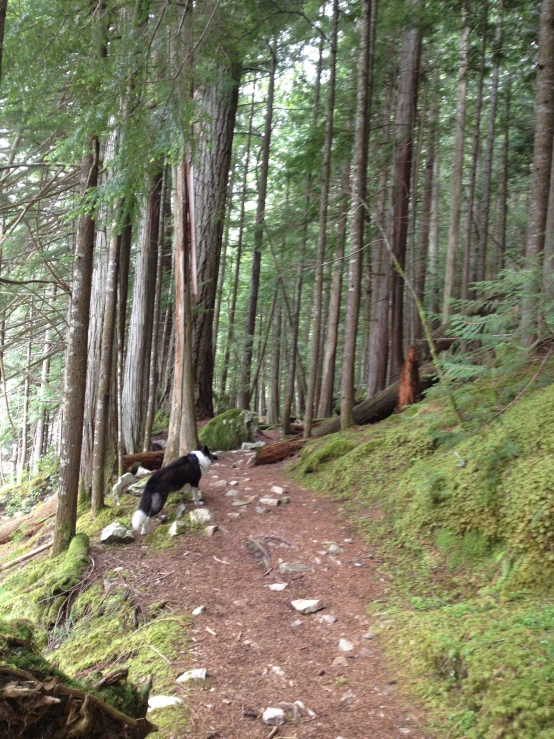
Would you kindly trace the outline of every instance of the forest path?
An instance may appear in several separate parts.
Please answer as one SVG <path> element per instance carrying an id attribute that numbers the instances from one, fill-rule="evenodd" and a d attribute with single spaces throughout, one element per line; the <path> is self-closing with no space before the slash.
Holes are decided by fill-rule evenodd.
<path id="1" fill-rule="evenodd" d="M 124 550 L 127 566 L 151 584 L 151 601 L 167 600 L 170 611 L 187 614 L 199 606 L 205 606 L 204 614 L 192 617 L 190 656 L 174 663 L 176 676 L 187 669 L 207 668 L 208 683 L 174 686 L 190 708 L 190 731 L 186 736 L 227 739 L 316 739 L 379 739 L 422 738 L 415 718 L 396 694 L 396 677 L 386 666 L 377 639 L 364 639 L 371 627 L 364 609 L 368 602 L 378 599 L 383 587 L 371 549 L 353 532 L 332 501 L 318 497 L 287 478 L 284 464 L 247 468 L 248 453 L 227 453 L 218 460 L 200 486 L 206 504 L 221 528 L 211 537 L 178 537 L 174 547 L 151 555 L 139 541 Z M 317 717 L 305 716 L 274 731 L 263 723 L 259 710 L 301 700 Z M 260 515 L 256 511 L 259 496 L 270 495 L 273 484 L 285 488 L 291 500 Z M 317 613 L 303 616 L 292 609 L 292 599 L 315 598 L 323 600 L 326 607 Z M 245 545 L 250 537 L 261 540 L 270 556 L 270 573 Z M 310 564 L 314 571 L 281 574 L 279 562 Z M 354 645 L 350 652 L 339 651 L 339 639 L 347 639 Z M 338 545 L 340 553 L 322 555 L 330 541 Z M 279 593 L 266 587 L 273 583 L 288 583 Z M 243 507 L 232 506 L 233 502 L 247 500 L 251 495 L 257 498 Z M 337 617 L 331 624 L 320 621 L 322 615 Z M 225 495 L 229 490 L 237 491 L 237 496 Z"/>

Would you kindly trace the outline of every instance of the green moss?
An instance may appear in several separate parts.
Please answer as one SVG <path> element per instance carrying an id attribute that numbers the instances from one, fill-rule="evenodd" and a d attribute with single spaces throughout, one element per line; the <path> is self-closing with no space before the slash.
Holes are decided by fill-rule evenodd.
<path id="1" fill-rule="evenodd" d="M 212 450 L 226 450 L 239 449 L 243 442 L 252 442 L 257 425 L 256 416 L 251 412 L 235 408 L 218 415 L 199 431 L 199 439 L 202 445 L 206 444 Z"/>
<path id="2" fill-rule="evenodd" d="M 342 501 L 344 510 L 356 521 L 372 546 L 378 548 L 384 582 L 382 598 L 392 619 L 377 616 L 372 627 L 379 630 L 409 688 L 424 701 L 442 736 L 487 739 L 525 737 L 552 739 L 553 700 L 554 606 L 551 600 L 554 579 L 554 376 L 553 368 L 504 413 L 498 414 L 527 385 L 531 369 L 464 386 L 455 392 L 465 420 L 463 428 L 456 425 L 441 390 L 432 392 L 426 401 L 377 425 L 338 434 L 307 445 L 291 471 L 303 482 Z M 383 603 L 375 604 L 368 612 L 383 610 Z"/>
<path id="3" fill-rule="evenodd" d="M 6 513 L 11 514 L 18 512 L 28 513 L 33 510 L 37 505 L 55 492 L 57 483 L 59 464 L 58 460 L 47 457 L 43 457 L 40 462 L 38 472 L 23 478 L 21 483 L 0 487 L 0 499 L 6 500 Z"/>

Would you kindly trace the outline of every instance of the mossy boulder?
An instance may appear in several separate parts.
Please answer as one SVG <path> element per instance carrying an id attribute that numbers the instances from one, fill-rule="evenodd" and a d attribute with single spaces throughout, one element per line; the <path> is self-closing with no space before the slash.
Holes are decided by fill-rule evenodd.
<path id="1" fill-rule="evenodd" d="M 202 445 L 206 445 L 212 450 L 226 451 L 240 448 L 243 442 L 252 442 L 256 431 L 258 427 L 257 416 L 252 412 L 240 409 L 231 409 L 215 417 L 204 427 L 199 431 L 199 438 Z"/>

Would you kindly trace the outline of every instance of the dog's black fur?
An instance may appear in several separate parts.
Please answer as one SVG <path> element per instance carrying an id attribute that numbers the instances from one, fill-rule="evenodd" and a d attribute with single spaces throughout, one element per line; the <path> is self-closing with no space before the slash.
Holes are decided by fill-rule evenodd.
<path id="1" fill-rule="evenodd" d="M 140 511 L 146 516 L 146 520 L 160 513 L 171 493 L 179 491 L 187 484 L 197 489 L 202 475 L 202 470 L 199 459 L 192 453 L 179 458 L 165 467 L 152 474 L 143 491 L 136 514 Z M 201 453 L 211 461 L 217 459 L 205 445 Z M 133 520 L 133 526 L 136 528 Z"/>

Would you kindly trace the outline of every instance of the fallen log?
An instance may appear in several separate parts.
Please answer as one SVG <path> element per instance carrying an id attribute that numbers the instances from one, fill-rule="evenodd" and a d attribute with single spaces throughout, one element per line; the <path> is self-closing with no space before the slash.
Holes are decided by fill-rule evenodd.
<path id="1" fill-rule="evenodd" d="M 0 526 L 0 545 L 7 544 L 16 532 L 24 539 L 31 537 L 55 515 L 57 507 L 57 495 L 54 495 L 45 502 L 37 507 L 32 513 L 24 516 L 15 517 L 4 524 Z"/>
<path id="2" fill-rule="evenodd" d="M 265 464 L 271 464 L 279 462 L 297 453 L 309 439 L 298 438 L 294 438 L 261 447 L 256 451 L 256 455 L 253 461 L 254 466 Z"/>
<path id="3" fill-rule="evenodd" d="M 11 568 L 15 566 L 20 563 L 30 559 L 36 555 L 49 548 L 53 546 L 53 541 L 51 541 L 28 552 L 15 559 L 0 565 L 0 572 Z"/>
<path id="4" fill-rule="evenodd" d="M 123 465 L 126 471 L 128 471 L 137 463 L 146 469 L 151 470 L 156 470 L 161 469 L 163 462 L 164 450 L 159 451 L 145 452 L 126 455 L 123 456 Z"/>
<path id="5" fill-rule="evenodd" d="M 393 414 L 398 404 L 400 382 L 397 381 L 379 393 L 354 407 L 354 420 L 359 426 L 383 420 Z M 420 368 L 420 387 L 422 391 L 429 388 L 436 382 L 437 376 L 433 365 L 429 363 Z M 340 416 L 328 420 L 314 431 L 313 438 L 320 438 L 326 435 L 340 431 Z"/>

